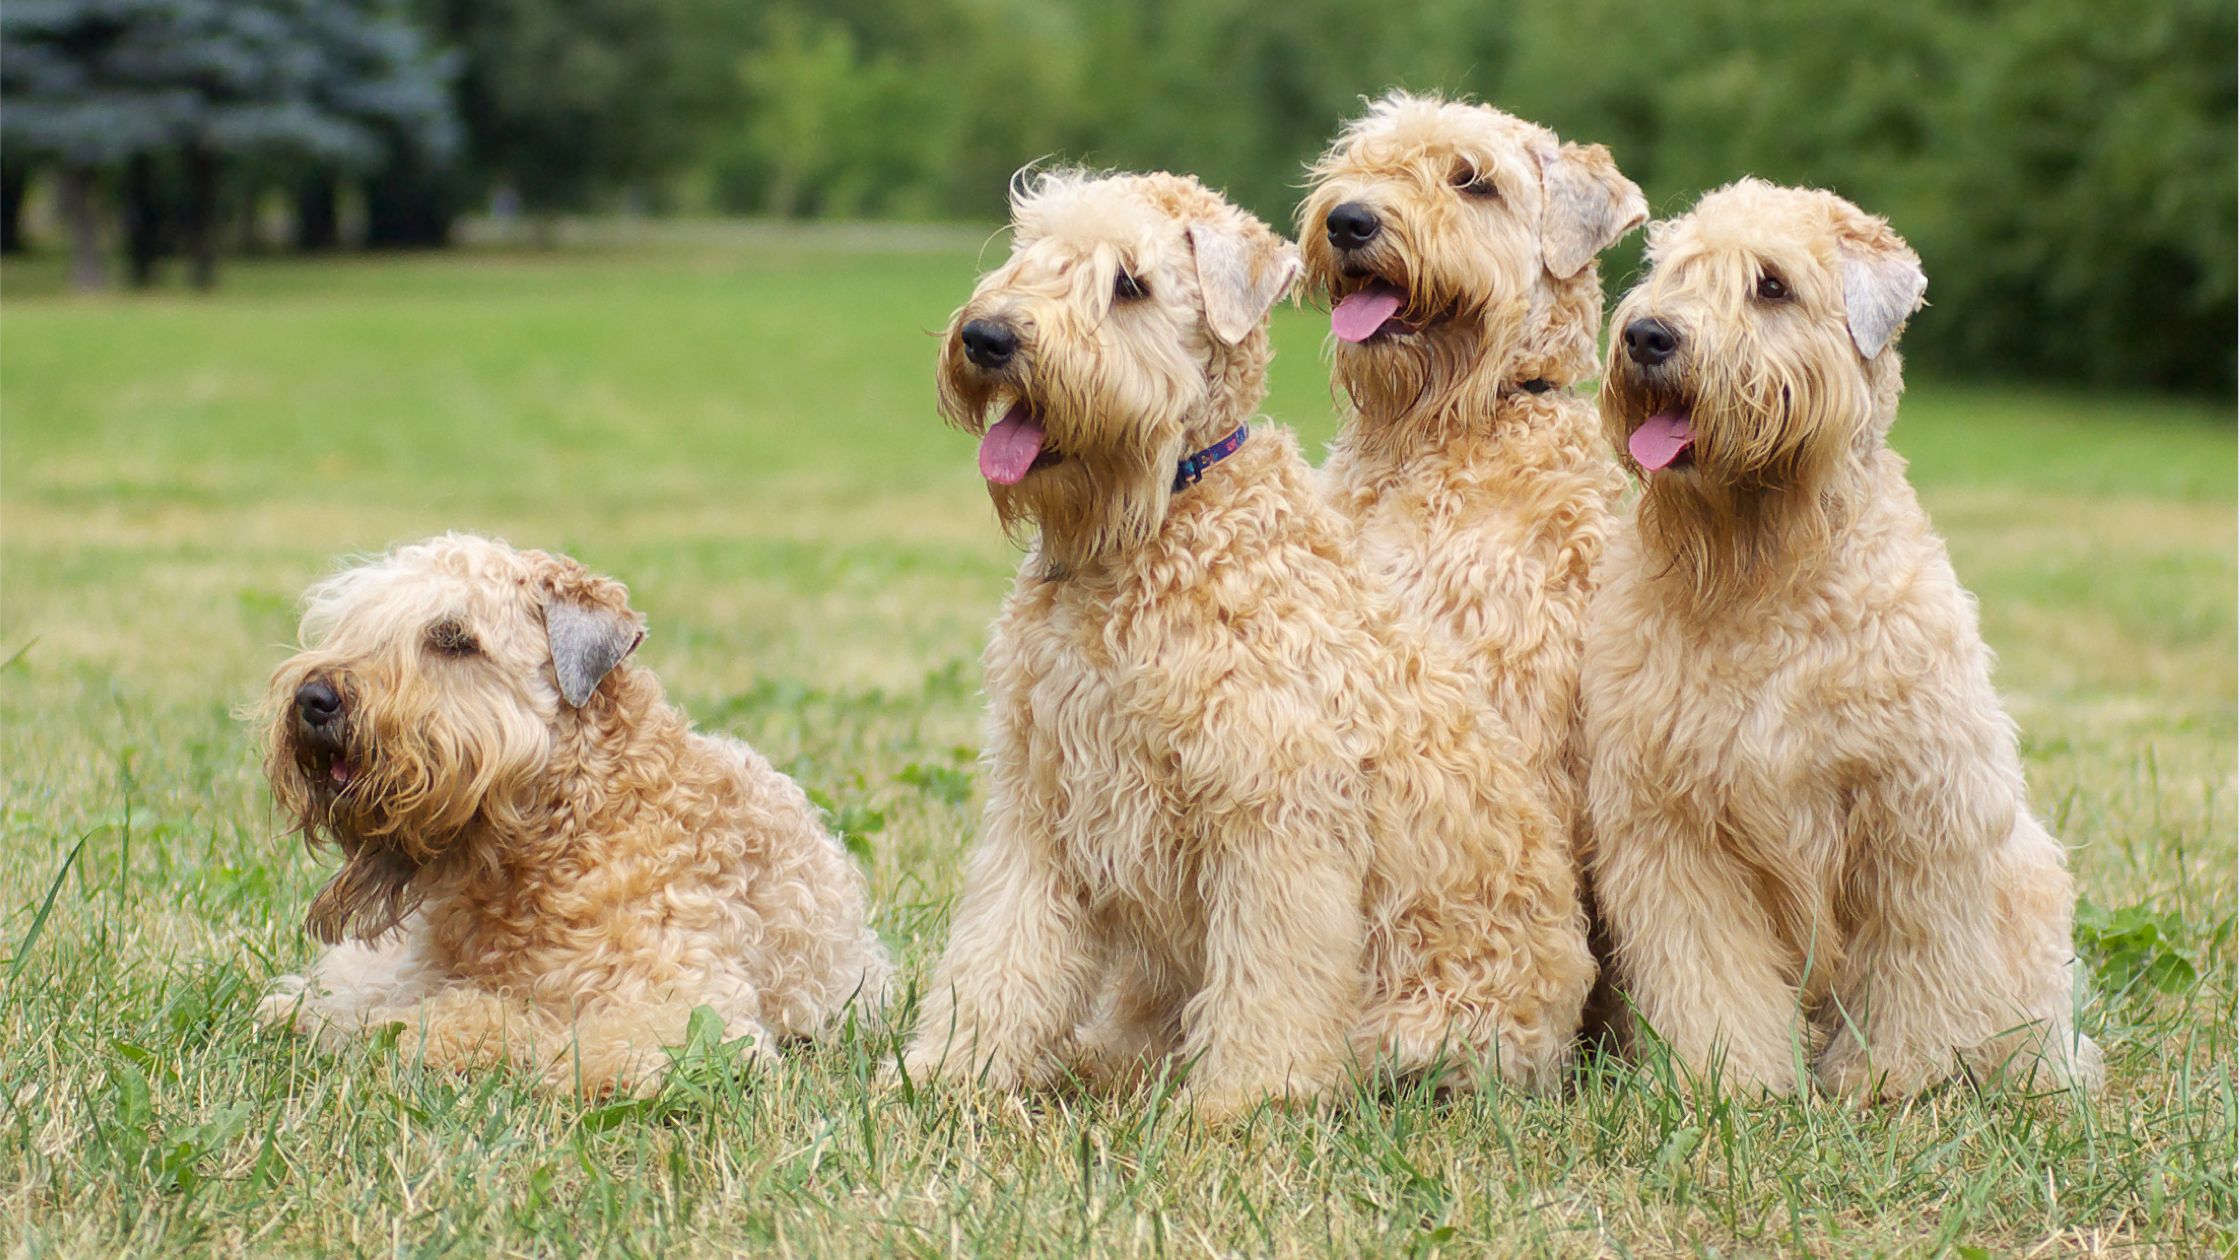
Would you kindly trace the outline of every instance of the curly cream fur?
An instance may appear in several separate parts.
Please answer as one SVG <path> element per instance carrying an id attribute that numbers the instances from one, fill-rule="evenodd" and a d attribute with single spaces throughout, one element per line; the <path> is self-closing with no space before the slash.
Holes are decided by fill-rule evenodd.
<path id="1" fill-rule="evenodd" d="M 1620 980 L 1643 1017 L 1694 1072 L 1721 1062 L 1728 1082 L 1779 1093 L 1798 1089 L 1797 1056 L 1836 1094 L 1862 1099 L 1906 1097 L 1963 1066 L 1983 1079 L 2011 1073 L 2058 1085 L 2096 1081 L 2100 1052 L 2073 1027 L 2072 889 L 2061 848 L 2028 812 L 2014 728 L 1997 701 L 1973 606 L 1886 440 L 1903 386 L 1895 348 L 1864 357 L 1846 320 L 1845 264 L 1864 259 L 1896 275 L 1906 311 L 1918 298 L 1918 261 L 1886 224 L 1833 195 L 1745 181 L 1708 195 L 1691 214 L 1652 231 L 1652 272 L 1620 303 L 1613 326 L 1656 317 L 1676 332 L 1679 352 L 1662 368 L 1643 368 L 1614 348 L 1601 401 L 1616 447 L 1652 413 L 1686 407 L 1695 433 L 1694 463 L 1649 473 L 1633 526 L 1614 541 L 1591 611 L 1584 700 L 1590 822 L 1597 837 L 1595 887 L 1617 946 Z M 1768 273 L 1787 285 L 1787 300 L 1758 294 Z"/>
<path id="2" fill-rule="evenodd" d="M 927 993 L 905 1068 L 1016 1088 L 1047 1081 L 1070 1064 L 1105 1073 L 1180 1059 L 1202 1109 L 1226 1115 L 1270 1096 L 1311 1097 L 1337 1082 L 1351 1062 L 1380 1056 L 1403 1072 L 1444 1064 L 1457 1084 L 1489 1069 L 1514 1082 L 1545 1083 L 1561 1059 L 1593 975 L 1569 852 L 1523 776 L 1515 743 L 1474 696 L 1467 674 L 1428 643 L 1362 568 L 1353 532 L 1321 496 L 1289 433 L 1265 426 L 1193 488 L 1170 494 L 1175 459 L 1234 430 L 1261 402 L 1270 350 L 1259 321 L 1234 345 L 1209 332 L 1190 230 L 1225 232 L 1264 268 L 1284 268 L 1291 246 L 1193 180 L 1167 175 L 1096 177 L 1057 173 L 1028 186 L 1015 208 L 1015 250 L 957 314 L 941 363 L 941 398 L 951 420 L 978 432 L 994 409 L 1028 399 L 1064 460 L 992 492 L 1005 521 L 1040 529 L 984 656 L 989 699 L 984 830 L 971 850 L 949 945 Z M 964 321 L 1007 317 L 1023 334 L 1019 360 L 998 373 L 975 368 L 955 345 Z M 1108 297 L 1119 265 L 1146 283 L 1150 296 L 1120 305 Z"/>
<path id="3" fill-rule="evenodd" d="M 623 587 L 569 559 L 457 533 L 399 549 L 323 581 L 307 594 L 302 650 L 275 671 L 261 713 L 275 798 L 311 841 L 341 848 L 346 864 L 313 907 L 313 928 L 336 946 L 318 957 L 306 977 L 284 977 L 259 1013 L 331 1044 L 397 1022 L 426 1063 L 450 1068 L 511 1061 L 586 1094 L 653 1088 L 696 1005 L 721 1016 L 726 1039 L 748 1038 L 765 1055 L 776 1040 L 828 1031 L 852 998 L 879 999 L 889 970 L 884 950 L 866 924 L 864 880 L 799 788 L 741 741 L 694 732 L 650 672 L 625 659 L 578 710 L 560 696 L 545 627 L 545 604 L 565 599 L 635 634 Z M 339 782 L 301 740 L 293 702 L 299 686 L 319 678 L 342 695 L 352 777 Z"/>

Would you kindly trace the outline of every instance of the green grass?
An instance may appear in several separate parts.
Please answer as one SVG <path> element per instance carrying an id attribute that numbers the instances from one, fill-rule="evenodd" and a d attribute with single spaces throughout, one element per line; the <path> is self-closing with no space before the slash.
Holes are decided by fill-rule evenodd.
<path id="1" fill-rule="evenodd" d="M 346 1253 L 1209 1254 L 2232 1254 L 2235 1204 L 2235 440 L 2224 407 L 1916 385 L 1895 434 L 1982 605 L 2042 811 L 2072 845 L 2088 912 L 2080 946 L 2096 977 L 2085 1021 L 2111 1053 L 2111 1087 L 2089 1106 L 1946 1091 L 1875 1113 L 1681 1096 L 1661 1070 L 1590 1060 L 1570 1098 L 1360 1099 L 1329 1114 L 1263 1115 L 1239 1133 L 1208 1132 L 1162 1097 L 1001 1099 L 874 1088 L 879 1029 L 752 1079 L 702 1061 L 653 1106 L 588 1109 L 531 1092 L 515 1077 L 457 1078 L 414 1070 L 390 1044 L 332 1057 L 251 1026 L 253 996 L 311 952 L 298 924 L 323 864 L 280 836 L 234 706 L 253 695 L 292 634 L 291 600 L 338 555 L 461 526 L 568 551 L 628 581 L 653 630 L 642 656 L 704 724 L 741 734 L 826 797 L 870 844 L 880 926 L 917 978 L 938 946 L 978 802 L 955 790 L 976 746 L 977 651 L 1016 557 L 995 531 L 966 440 L 931 413 L 932 336 L 973 275 L 977 237 L 919 236 L 902 249 L 816 231 L 672 248 L 235 266 L 216 298 L 70 299 L 43 261 L 8 268 L 0 378 L 0 791 L 0 1248 L 9 1254 Z M 1283 310 L 1271 412 L 1319 446 L 1332 426 L 1314 316 Z"/>

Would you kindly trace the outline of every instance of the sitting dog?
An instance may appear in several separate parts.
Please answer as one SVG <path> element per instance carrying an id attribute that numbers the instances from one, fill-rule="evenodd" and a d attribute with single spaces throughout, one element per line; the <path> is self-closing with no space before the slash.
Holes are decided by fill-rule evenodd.
<path id="1" fill-rule="evenodd" d="M 1314 168 L 1299 219 L 1308 282 L 1332 307 L 1335 378 L 1351 405 L 1323 475 L 1332 500 L 1359 526 L 1366 562 L 1478 672 L 1491 702 L 1522 743 L 1549 806 L 1568 829 L 1577 812 L 1576 704 L 1586 602 L 1626 481 L 1602 439 L 1593 404 L 1574 388 L 1593 373 L 1603 311 L 1595 257 L 1647 217 L 1642 195 L 1601 146 L 1563 143 L 1553 132 L 1487 106 L 1394 92 L 1346 127 Z"/>
<path id="2" fill-rule="evenodd" d="M 1722 1062 L 1726 1081 L 1775 1093 L 1796 1090 L 1800 1056 L 1832 1093 L 1861 1100 L 1909 1096 L 1956 1070 L 2088 1086 L 2099 1074 L 2099 1050 L 2073 1028 L 2072 889 L 2061 848 L 2028 812 L 2014 729 L 1994 691 L 1972 603 L 1886 440 L 1903 387 L 1895 339 L 1927 287 L 1917 258 L 1887 224 L 1834 195 L 1745 180 L 1706 196 L 1690 215 L 1651 230 L 1651 270 L 1619 306 L 1601 401 L 1610 438 L 1645 478 L 1633 528 L 1615 541 L 1592 610 L 1583 677 L 1589 820 L 1596 836 L 1595 884 L 1618 950 L 1619 978 L 1641 1015 L 1693 1073 Z"/>
<path id="3" fill-rule="evenodd" d="M 981 437 L 980 467 L 1005 526 L 1040 531 L 986 650 L 985 828 L 970 852 L 949 946 L 929 987 L 903 1068 L 1011 1088 L 1046 1083 L 1070 1065 L 1100 1074 L 1135 1063 L 1190 1062 L 1189 1089 L 1202 1113 L 1218 1119 L 1270 1097 L 1310 1098 L 1367 1058 L 1460 1085 L 1484 1069 L 1528 1085 L 1551 1077 L 1573 1032 L 1593 973 L 1568 848 L 1525 781 L 1519 751 L 1472 693 L 1465 671 L 1436 655 L 1360 565 L 1352 528 L 1322 499 L 1290 433 L 1247 425 L 1266 389 L 1266 314 L 1299 270 L 1290 243 L 1186 176 L 1042 173 L 1015 193 L 1013 255 L 983 280 L 948 329 L 939 374 L 943 414 Z"/>
<path id="4" fill-rule="evenodd" d="M 276 670 L 262 708 L 268 775 L 278 802 L 310 842 L 339 847 L 345 863 L 310 905 L 308 928 L 331 948 L 301 977 L 284 977 L 259 1012 L 330 1044 L 397 1022 L 426 1063 L 450 1068 L 509 1061 L 586 1095 L 655 1088 L 696 1007 L 709 1006 L 723 1022 L 723 1035 L 767 1056 L 773 1038 L 810 1037 L 830 1029 L 852 998 L 879 999 L 890 965 L 866 920 L 864 879 L 800 789 L 741 741 L 694 732 L 651 673 L 629 659 L 644 633 L 620 585 L 569 559 L 457 533 L 403 548 L 322 581 L 308 593 L 301 652 Z"/>

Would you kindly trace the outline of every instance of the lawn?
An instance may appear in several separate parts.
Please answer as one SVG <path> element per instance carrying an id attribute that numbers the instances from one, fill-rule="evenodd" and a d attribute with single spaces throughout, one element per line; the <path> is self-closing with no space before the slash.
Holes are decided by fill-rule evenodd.
<path id="1" fill-rule="evenodd" d="M 252 697 L 292 636 L 292 599 L 337 556 L 457 527 L 569 552 L 627 581 L 652 630 L 641 656 L 704 725 L 744 736 L 822 796 L 870 855 L 880 927 L 915 980 L 938 949 L 976 809 L 977 652 L 1016 558 L 993 526 L 968 440 L 932 414 L 933 337 L 973 276 L 979 235 L 769 231 L 662 246 L 234 267 L 216 297 L 68 298 L 48 261 L 0 273 L 0 887 L 0 1251 L 13 1255 L 282 1251 L 307 1254 L 1312 1254 L 2232 1254 L 2235 1205 L 2235 433 L 2227 406 L 1917 383 L 1895 433 L 1981 607 L 2043 815 L 2074 848 L 2093 989 L 2084 1023 L 2110 1052 L 2110 1087 L 2093 1102 L 1977 1096 L 1962 1086 L 1874 1113 L 1680 1095 L 1660 1069 L 1589 1058 L 1566 1098 L 1356 1099 L 1327 1114 L 1264 1113 L 1239 1131 L 1208 1131 L 1163 1097 L 1003 1099 L 871 1084 L 892 1037 L 876 1025 L 758 1077 L 699 1060 L 654 1103 L 590 1108 L 530 1092 L 519 1079 L 422 1073 L 386 1044 L 332 1057 L 251 1025 L 259 988 L 309 956 L 300 917 L 327 863 L 280 834 L 235 707 Z M 1333 422 L 1315 315 L 1282 310 L 1271 414 L 1321 446 Z"/>

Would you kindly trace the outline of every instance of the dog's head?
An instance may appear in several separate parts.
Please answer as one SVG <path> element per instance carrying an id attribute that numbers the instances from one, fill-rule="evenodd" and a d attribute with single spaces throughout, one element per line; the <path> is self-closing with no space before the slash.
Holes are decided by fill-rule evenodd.
<path id="1" fill-rule="evenodd" d="M 643 637 L 621 584 L 592 574 L 574 560 L 454 533 L 399 549 L 318 582 L 306 595 L 299 652 L 276 669 L 259 710 L 269 778 L 278 803 L 311 843 L 337 846 L 345 864 L 313 902 L 307 926 L 323 942 L 384 932 L 412 907 L 415 878 L 462 854 L 482 831 L 522 827 L 547 802 L 546 781 L 572 738 L 616 720 L 623 661 Z"/>
<path id="2" fill-rule="evenodd" d="M 1232 432 L 1263 397 L 1269 352 L 1264 317 L 1298 275 L 1297 251 L 1272 230 L 1189 177 L 1168 174 L 1100 175 L 1057 170 L 1020 179 L 1012 192 L 1013 253 L 980 281 L 944 336 L 938 372 L 940 407 L 947 420 L 981 436 L 980 467 L 1005 528 L 1039 527 L 1044 561 L 1061 570 L 1141 541 L 1164 516 L 1178 460 Z"/>
<path id="3" fill-rule="evenodd" d="M 1789 188 L 1748 178 L 1706 195 L 1689 214 L 1651 229 L 1648 272 L 1616 309 L 1602 395 L 1605 423 L 1618 450 L 1644 475 L 1651 495 L 1700 497 L 1708 509 L 1735 495 L 1809 492 L 1840 460 L 1879 444 L 1895 409 L 1901 371 L 1894 343 L 1905 320 L 1922 305 L 1926 282 L 1919 259 L 1885 222 L 1830 192 Z"/>
<path id="4" fill-rule="evenodd" d="M 1490 408 L 1493 391 L 1530 377 L 1567 387 L 1591 372 L 1601 299 L 1594 258 L 1647 217 L 1643 196 L 1600 145 L 1565 144 L 1550 131 L 1487 106 L 1394 92 L 1346 127 L 1315 166 L 1298 221 L 1307 275 L 1316 294 L 1331 305 L 1338 381 L 1372 422 L 1464 404 Z"/>

